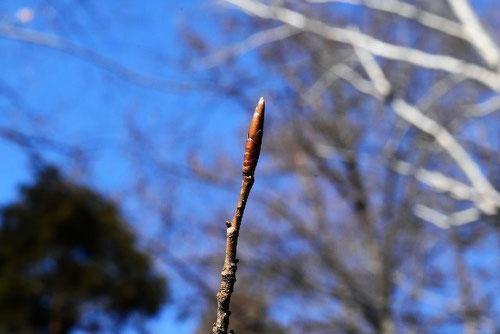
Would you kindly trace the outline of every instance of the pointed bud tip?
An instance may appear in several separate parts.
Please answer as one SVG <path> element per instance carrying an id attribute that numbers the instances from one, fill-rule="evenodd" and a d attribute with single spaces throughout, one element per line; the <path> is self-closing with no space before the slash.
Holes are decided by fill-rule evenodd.
<path id="1" fill-rule="evenodd" d="M 261 97 L 259 101 L 259 104 L 265 104 L 265 101 L 263 97 Z"/>

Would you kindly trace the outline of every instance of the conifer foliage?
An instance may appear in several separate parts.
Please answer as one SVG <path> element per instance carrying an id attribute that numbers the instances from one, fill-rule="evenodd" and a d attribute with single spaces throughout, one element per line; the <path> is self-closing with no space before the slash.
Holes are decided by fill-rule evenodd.
<path id="1" fill-rule="evenodd" d="M 128 230 L 115 205 L 89 189 L 64 180 L 56 168 L 50 167 L 39 172 L 35 185 L 22 187 L 20 201 L 3 209 L 0 230 L 0 333 L 22 333 L 26 332 L 47 333 L 66 333 L 75 328 L 99 330 L 103 317 L 121 322 L 131 315 L 149 316 L 155 314 L 166 299 L 167 288 L 164 278 L 154 273 L 149 256 L 136 248 L 134 235 Z"/>

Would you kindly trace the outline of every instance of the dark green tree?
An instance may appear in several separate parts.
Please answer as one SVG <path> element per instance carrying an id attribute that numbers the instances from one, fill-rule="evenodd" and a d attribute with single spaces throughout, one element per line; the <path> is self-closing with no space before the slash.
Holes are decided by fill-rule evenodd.
<path id="1" fill-rule="evenodd" d="M 166 280 L 153 272 L 150 257 L 136 248 L 134 235 L 127 227 L 115 205 L 89 189 L 64 180 L 56 168 L 48 167 L 40 172 L 34 185 L 21 188 L 21 200 L 3 209 L 0 230 L 0 333 L 68 333 L 71 329 L 82 328 L 99 330 L 103 318 L 118 325 L 132 315 L 149 316 L 155 314 L 166 299 Z"/>

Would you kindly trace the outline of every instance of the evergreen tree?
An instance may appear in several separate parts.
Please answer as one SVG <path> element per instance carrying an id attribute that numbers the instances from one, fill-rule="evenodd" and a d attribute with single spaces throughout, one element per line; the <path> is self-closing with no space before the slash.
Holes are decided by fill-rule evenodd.
<path id="1" fill-rule="evenodd" d="M 115 205 L 87 188 L 64 180 L 56 168 L 50 167 L 39 172 L 36 184 L 21 188 L 21 200 L 3 209 L 0 230 L 0 333 L 66 333 L 75 328 L 99 329 L 103 318 L 112 318 L 119 324 L 132 314 L 147 316 L 155 314 L 166 299 L 166 280 L 154 273 L 149 256 L 136 248 L 134 235 L 126 226 Z"/>

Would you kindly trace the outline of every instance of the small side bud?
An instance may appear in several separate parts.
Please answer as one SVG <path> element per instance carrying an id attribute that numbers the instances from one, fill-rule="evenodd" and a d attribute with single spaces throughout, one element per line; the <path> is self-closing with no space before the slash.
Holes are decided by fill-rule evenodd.
<path id="1" fill-rule="evenodd" d="M 242 169 L 244 175 L 253 175 L 258 162 L 262 141 L 264 124 L 265 108 L 265 103 L 264 98 L 261 98 L 256 108 L 251 121 L 248 133 L 245 149 L 243 167 L 243 171 Z"/>

